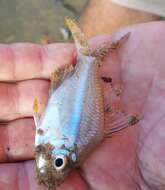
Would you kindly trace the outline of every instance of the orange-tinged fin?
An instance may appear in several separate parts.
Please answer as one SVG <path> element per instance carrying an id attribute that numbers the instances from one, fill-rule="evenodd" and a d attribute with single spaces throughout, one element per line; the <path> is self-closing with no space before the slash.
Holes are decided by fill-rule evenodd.
<path id="1" fill-rule="evenodd" d="M 114 42 L 109 41 L 104 43 L 99 47 L 92 51 L 91 54 L 92 56 L 97 58 L 97 63 L 100 65 L 104 59 L 108 54 L 114 50 L 119 48 L 126 42 L 130 35 L 130 32 L 127 33 L 118 40 Z"/>
<path id="2" fill-rule="evenodd" d="M 88 55 L 90 54 L 90 50 L 87 39 L 86 38 L 84 34 L 81 30 L 78 25 L 73 19 L 66 17 L 65 20 L 65 22 L 67 26 L 71 32 L 73 37 L 74 38 L 78 53 L 85 54 L 83 55 Z"/>
<path id="3" fill-rule="evenodd" d="M 133 126 L 139 122 L 143 117 L 139 115 L 135 114 L 136 115 L 130 115 L 125 113 L 121 111 L 118 111 L 114 112 L 111 110 L 110 109 L 111 115 L 109 116 L 111 119 L 110 118 L 111 124 L 109 127 L 110 128 L 105 129 L 104 134 L 106 139 L 106 137 L 111 137 L 113 133 L 115 133 L 125 129 L 131 126 Z"/>
<path id="4" fill-rule="evenodd" d="M 38 97 L 35 97 L 33 104 L 33 113 L 34 121 L 37 128 L 38 126 L 40 117 L 39 112 L 39 102 Z"/>
<path id="5" fill-rule="evenodd" d="M 129 32 L 127 33 L 120 38 L 120 39 L 115 42 L 113 42 L 111 48 L 115 49 L 119 48 L 127 41 L 130 36 L 131 32 Z"/>
<path id="6" fill-rule="evenodd" d="M 35 97 L 33 104 L 33 112 L 37 114 L 39 113 L 39 102 L 38 97 Z"/>
<path id="7" fill-rule="evenodd" d="M 74 66 L 72 65 L 66 65 L 65 67 L 59 68 L 55 70 L 55 71 L 51 73 L 51 79 L 50 92 L 52 92 L 62 83 L 64 79 L 70 76 L 72 75 L 70 74 L 72 74 L 74 70 Z"/>

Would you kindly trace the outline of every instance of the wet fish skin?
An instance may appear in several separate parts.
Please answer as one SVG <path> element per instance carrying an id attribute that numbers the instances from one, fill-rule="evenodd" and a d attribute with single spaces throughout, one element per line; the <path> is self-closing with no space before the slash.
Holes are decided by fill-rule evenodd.
<path id="1" fill-rule="evenodd" d="M 50 96 L 44 114 L 39 118 L 37 111 L 34 115 L 36 126 L 36 135 L 35 139 L 36 153 L 36 159 L 37 171 L 39 182 L 45 185 L 50 189 L 50 187 L 55 187 L 61 184 L 69 173 L 74 168 L 80 165 L 90 151 L 103 139 L 104 125 L 103 96 L 100 87 L 98 73 L 98 64 L 96 64 L 96 58 L 91 56 L 85 38 L 77 26 L 72 20 L 68 20 L 69 26 L 75 39 L 77 50 L 77 62 L 75 67 L 70 70 L 68 68 L 60 71 L 60 72 L 55 71 L 52 83 L 55 84 L 51 90 Z M 58 158 L 60 158 L 58 162 L 63 161 L 63 166 L 58 168 L 56 164 Z"/>
<path id="2" fill-rule="evenodd" d="M 90 51 L 89 47 L 84 35 L 73 20 L 67 18 L 67 23 L 73 35 L 75 42 L 77 54 L 77 62 L 75 66 L 67 66 L 63 69 L 57 70 L 53 73 L 51 81 L 51 88 L 47 106 L 43 115 L 39 116 L 39 104 L 37 100 L 34 101 L 34 119 L 36 127 L 35 146 L 36 169 L 39 182 L 47 186 L 49 190 L 52 190 L 59 185 L 60 185 L 73 169 L 81 165 L 81 164 L 92 150 L 105 138 L 105 121 L 103 96 L 100 83 L 100 79 L 98 74 L 99 64 L 101 60 L 106 54 L 111 46 L 106 47 L 104 51 L 99 51 L 105 53 L 103 54 L 98 52 L 94 57 Z M 119 130 L 128 126 L 130 126 L 126 119 L 126 124 L 123 124 L 123 117 L 121 118 L 121 127 L 119 119 Z M 107 134 L 118 131 L 118 127 L 114 126 L 114 131 L 110 130 Z M 114 44 L 112 44 L 112 48 L 114 49 Z"/>

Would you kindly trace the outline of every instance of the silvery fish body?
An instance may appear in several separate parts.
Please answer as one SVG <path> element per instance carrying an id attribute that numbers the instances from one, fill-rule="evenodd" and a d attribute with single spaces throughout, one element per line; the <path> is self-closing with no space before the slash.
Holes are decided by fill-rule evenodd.
<path id="1" fill-rule="evenodd" d="M 39 182 L 47 186 L 49 190 L 54 190 L 56 186 L 61 184 L 70 171 L 79 166 L 87 156 L 89 152 L 95 148 L 105 137 L 109 137 L 113 133 L 135 124 L 140 120 L 137 116 L 129 116 L 122 110 L 112 110 L 110 105 L 110 115 L 107 116 L 111 119 L 111 124 L 105 129 L 104 117 L 103 98 L 102 92 L 100 88 L 100 80 L 98 76 L 98 64 L 102 58 L 104 58 L 109 51 L 114 49 L 120 45 L 128 38 L 129 34 L 127 34 L 114 43 L 108 43 L 107 46 L 100 48 L 100 51 L 97 51 L 90 53 L 87 42 L 83 34 L 72 19 L 67 19 L 67 23 L 73 35 L 75 42 L 77 53 L 77 62 L 75 66 L 67 66 L 63 69 L 59 69 L 53 72 L 51 80 L 51 87 L 49 99 L 44 113 L 41 117 L 38 110 L 39 104 L 37 99 L 35 99 L 33 108 L 34 114 L 34 119 L 36 127 L 35 146 L 35 153 L 37 173 Z M 119 90 L 117 90 L 117 98 L 119 95 Z M 116 92 L 112 86 L 111 90 Z M 112 80 L 106 79 L 104 81 L 110 81 Z"/>
<path id="2" fill-rule="evenodd" d="M 45 184 L 49 189 L 53 189 L 56 186 L 62 183 L 64 179 L 72 169 L 80 165 L 80 164 L 86 157 L 91 150 L 103 139 L 104 125 L 103 98 L 100 87 L 98 73 L 98 65 L 95 57 L 81 53 L 80 49 L 82 46 L 77 40 L 77 62 L 75 67 L 71 69 L 68 68 L 55 73 L 55 77 L 51 83 L 58 83 L 51 90 L 47 106 L 43 115 L 39 118 L 34 116 L 37 129 L 36 132 L 35 142 L 36 150 L 36 157 L 37 171 L 39 182 Z"/>

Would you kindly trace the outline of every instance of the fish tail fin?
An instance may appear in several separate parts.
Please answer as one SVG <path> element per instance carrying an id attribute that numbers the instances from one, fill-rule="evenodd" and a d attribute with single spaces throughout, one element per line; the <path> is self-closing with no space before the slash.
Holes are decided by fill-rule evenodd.
<path id="1" fill-rule="evenodd" d="M 87 39 L 86 38 L 84 34 L 81 30 L 76 22 L 72 19 L 68 17 L 65 17 L 65 22 L 67 26 L 71 32 L 73 37 L 75 41 L 76 46 L 78 53 L 79 54 L 88 55 L 90 54 L 90 50 Z"/>

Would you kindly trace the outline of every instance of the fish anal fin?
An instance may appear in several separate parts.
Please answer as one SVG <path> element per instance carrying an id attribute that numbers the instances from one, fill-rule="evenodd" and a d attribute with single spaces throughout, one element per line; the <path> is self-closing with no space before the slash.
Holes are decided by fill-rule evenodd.
<path id="1" fill-rule="evenodd" d="M 74 71 L 74 67 L 71 63 L 71 65 L 67 65 L 61 68 L 56 69 L 55 71 L 51 73 L 51 79 L 50 92 L 52 92 L 62 83 L 65 78 L 70 76 L 73 72 Z"/>
<path id="2" fill-rule="evenodd" d="M 139 122 L 142 118 L 142 116 L 137 114 L 133 115 L 127 114 L 125 112 L 121 111 L 117 111 L 113 113 L 108 117 L 110 117 L 111 125 L 107 128 L 105 129 L 104 134 L 105 138 L 113 136 L 111 135 L 115 133 L 116 133 L 129 127 L 133 126 Z M 111 110 L 110 110 L 111 112 L 113 111 Z"/>
<path id="3" fill-rule="evenodd" d="M 90 54 L 90 50 L 87 39 L 86 38 L 86 37 L 79 27 L 77 23 L 72 19 L 68 17 L 66 17 L 65 20 L 65 22 L 67 26 L 71 32 L 73 37 L 74 38 L 77 49 L 77 51 L 81 54 L 88 55 Z"/>
<path id="4" fill-rule="evenodd" d="M 97 59 L 97 63 L 100 65 L 106 56 L 112 51 L 114 51 L 114 50 L 119 48 L 126 42 L 130 35 L 130 32 L 128 33 L 123 36 L 118 40 L 114 42 L 111 42 L 111 41 L 103 43 L 101 46 L 92 51 L 91 56 L 96 57 Z"/>

